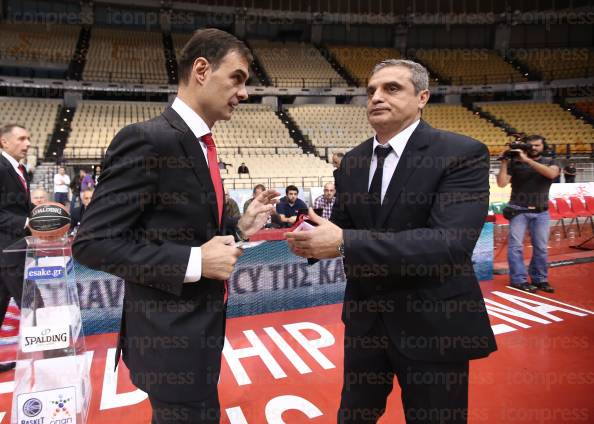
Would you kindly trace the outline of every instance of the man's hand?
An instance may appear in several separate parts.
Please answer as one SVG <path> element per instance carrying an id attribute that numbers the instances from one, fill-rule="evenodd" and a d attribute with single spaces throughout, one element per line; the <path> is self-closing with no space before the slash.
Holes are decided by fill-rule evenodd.
<path id="1" fill-rule="evenodd" d="M 520 149 L 512 149 L 509 151 L 513 152 L 517 152 L 518 154 L 518 160 L 521 162 L 525 163 L 531 160 L 528 156 L 524 150 Z"/>
<path id="2" fill-rule="evenodd" d="M 247 237 L 249 237 L 261 229 L 266 223 L 278 200 L 276 198 L 281 194 L 274 190 L 266 190 L 258 195 L 250 204 L 246 211 L 237 224 L 240 231 Z"/>
<path id="3" fill-rule="evenodd" d="M 307 258 L 326 259 L 338 257 L 340 255 L 338 248 L 343 240 L 343 233 L 342 229 L 329 221 L 317 215 L 312 208 L 309 208 L 308 215 L 310 220 L 318 225 L 313 229 L 306 231 L 285 233 L 290 248 L 293 253 L 299 256 Z"/>
<path id="4" fill-rule="evenodd" d="M 239 257 L 244 251 L 234 246 L 234 236 L 216 236 L 201 246 L 202 272 L 203 277 L 219 280 L 228 280 Z"/>

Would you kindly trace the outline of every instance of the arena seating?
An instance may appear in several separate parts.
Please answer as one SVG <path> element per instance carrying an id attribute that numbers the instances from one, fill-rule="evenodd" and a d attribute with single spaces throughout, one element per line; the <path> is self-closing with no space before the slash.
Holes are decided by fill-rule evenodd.
<path id="1" fill-rule="evenodd" d="M 160 32 L 117 30 L 102 28 L 92 28 L 90 44 L 87 56 L 87 62 L 83 74 L 83 80 L 135 83 L 166 84 L 168 80 L 167 77 L 162 36 Z"/>
<path id="2" fill-rule="evenodd" d="M 349 105 L 302 105 L 288 107 L 287 112 L 295 121 L 304 135 L 318 148 L 318 153 L 324 156 L 324 149 L 328 148 L 327 155 L 328 160 L 336 152 L 346 152 L 367 138 L 371 137 L 374 133 L 367 120 L 365 107 Z"/>
<path id="3" fill-rule="evenodd" d="M 77 108 L 72 124 L 72 130 L 64 154 L 65 158 L 100 158 L 117 132 L 126 125 L 150 119 L 160 114 L 165 109 L 166 103 L 91 101 L 82 101 Z"/>
<path id="4" fill-rule="evenodd" d="M 415 51 L 415 57 L 425 64 L 443 78 L 450 80 L 453 85 L 473 85 L 518 82 L 526 80 L 523 74 L 502 58 L 495 51 L 483 49 L 428 49 Z"/>
<path id="5" fill-rule="evenodd" d="M 250 44 L 259 61 L 271 80 L 272 85 L 279 87 L 346 87 L 347 84 L 313 45 L 302 43 L 285 43 L 257 40 L 251 40 Z"/>
<path id="6" fill-rule="evenodd" d="M 60 106 L 63 102 L 58 99 L 13 98 L 3 97 L 0 100 L 0 115 L 2 118 L 2 124 L 17 123 L 24 126 L 29 130 L 31 137 L 31 145 L 27 159 L 29 165 L 33 166 L 37 163 L 37 159 L 43 157 L 46 146 L 53 131 Z"/>
<path id="7" fill-rule="evenodd" d="M 289 114 L 297 123 L 301 130 L 318 149 L 319 153 L 324 153 L 321 149 L 328 148 L 328 159 L 335 152 L 344 152 L 349 150 L 366 139 L 374 135 L 373 129 L 369 126 L 366 115 L 366 108 L 362 106 L 342 105 L 302 105 L 287 108 Z M 507 136 L 503 129 L 498 127 L 462 106 L 456 105 L 430 104 L 424 110 L 422 118 L 434 127 L 463 134 L 476 139 L 488 145 L 491 155 L 500 154 L 505 148 L 504 143 L 511 141 L 511 137 Z"/>
<path id="8" fill-rule="evenodd" d="M 539 49 L 513 50 L 510 55 L 523 63 L 529 68 L 538 72 L 542 75 L 543 80 L 549 80 L 591 77 L 594 73 L 594 50 L 586 48 L 557 48 L 553 49 Z"/>
<path id="9" fill-rule="evenodd" d="M 550 144 L 559 144 L 557 153 L 565 153 L 565 144 L 570 144 L 573 152 L 590 152 L 588 144 L 594 142 L 594 127 L 577 118 L 558 104 L 517 101 L 515 102 L 505 102 L 483 103 L 478 104 L 483 110 L 504 121 L 518 131 L 528 134 L 538 134 L 544 136 Z"/>
<path id="10" fill-rule="evenodd" d="M 430 104 L 423 110 L 423 118 L 431 125 L 437 128 L 462 134 L 468 136 L 484 143 L 488 146 L 491 155 L 498 155 L 506 149 L 505 143 L 513 140 L 513 137 L 507 135 L 503 129 L 484 119 L 470 110 L 460 105 Z"/>
<path id="11" fill-rule="evenodd" d="M 350 74 L 358 83 L 361 86 L 365 86 L 371 71 L 376 64 L 383 60 L 392 58 L 397 59 L 402 57 L 396 49 L 390 48 L 378 48 L 354 46 L 336 45 L 334 46 L 328 46 L 328 50 L 336 59 Z"/>
<path id="12" fill-rule="evenodd" d="M 80 29 L 78 25 L 65 25 L 53 24 L 49 25 L 17 23 L 4 23 L 0 24 L 0 59 L 21 62 L 38 62 L 64 64 L 68 64 L 74 53 Z"/>

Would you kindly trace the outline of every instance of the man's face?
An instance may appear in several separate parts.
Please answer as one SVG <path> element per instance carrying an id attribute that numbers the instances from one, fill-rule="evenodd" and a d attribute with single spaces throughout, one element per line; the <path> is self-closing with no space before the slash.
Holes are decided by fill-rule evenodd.
<path id="1" fill-rule="evenodd" d="M 29 133 L 25 128 L 15 127 L 10 132 L 2 136 L 0 140 L 1 145 L 4 151 L 17 161 L 23 160 L 26 156 L 31 143 Z"/>
<path id="2" fill-rule="evenodd" d="M 263 191 L 261 188 L 257 188 L 254 193 L 254 198 L 260 195 Z"/>
<path id="3" fill-rule="evenodd" d="M 59 175 L 64 175 L 65 173 L 65 169 L 63 168 L 59 168 L 58 171 Z"/>
<path id="4" fill-rule="evenodd" d="M 37 206 L 48 201 L 47 193 L 43 190 L 33 190 L 31 194 L 31 203 L 33 203 L 33 205 Z"/>
<path id="5" fill-rule="evenodd" d="M 298 196 L 298 191 L 293 190 L 289 190 L 287 194 L 287 198 L 290 204 L 295 203 L 296 200 Z"/>
<path id="6" fill-rule="evenodd" d="M 86 207 L 88 206 L 92 198 L 93 192 L 86 190 L 88 191 L 84 191 L 81 195 L 81 200 L 82 204 Z"/>
<path id="7" fill-rule="evenodd" d="M 249 75 L 249 63 L 245 58 L 235 51 L 230 51 L 223 58 L 216 70 L 210 65 L 206 72 L 200 96 L 201 105 L 206 118 L 214 124 L 217 120 L 229 120 L 240 101 L 246 100 L 248 96 L 245 84 Z"/>
<path id="8" fill-rule="evenodd" d="M 81 169 L 79 172 L 79 176 L 82 178 L 84 178 L 86 175 L 86 171 L 85 171 Z"/>
<path id="9" fill-rule="evenodd" d="M 537 157 L 541 155 L 544 150 L 544 145 L 542 140 L 533 140 L 535 141 L 530 141 L 529 143 L 532 147 L 532 148 L 529 152 L 529 156 L 532 157 Z"/>
<path id="10" fill-rule="evenodd" d="M 408 68 L 401 66 L 388 66 L 378 71 L 370 78 L 367 89 L 368 100 L 367 105 L 367 116 L 372 127 L 377 130 L 388 130 L 392 128 L 400 128 L 402 124 L 413 120 L 416 116 L 420 117 L 420 111 L 425 105 L 430 97 L 427 89 L 416 93 L 411 78 L 411 72 Z"/>
<path id="11" fill-rule="evenodd" d="M 335 191 L 336 192 L 334 184 L 326 184 L 324 187 L 323 194 L 324 192 L 324 196 L 327 200 L 331 200 L 335 195 Z"/>

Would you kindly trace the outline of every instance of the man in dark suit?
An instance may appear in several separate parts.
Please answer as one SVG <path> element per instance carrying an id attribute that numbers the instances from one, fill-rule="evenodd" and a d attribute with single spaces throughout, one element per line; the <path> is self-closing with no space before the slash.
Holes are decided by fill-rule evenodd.
<path id="1" fill-rule="evenodd" d="M 125 280 L 124 304 L 118 347 L 129 370 L 132 382 L 147 393 L 153 409 L 152 423 L 218 423 L 221 416 L 217 390 L 225 328 L 226 283 L 241 252 L 235 245 L 234 235 L 222 236 L 223 208 L 223 187 L 219 172 L 216 147 L 210 131 L 217 121 L 229 119 L 240 101 L 247 98 L 246 84 L 252 55 L 243 43 L 228 33 L 213 29 L 198 30 L 183 49 L 179 61 L 180 83 L 176 100 L 158 118 L 126 127 L 117 134 L 107 151 L 100 179 L 91 202 L 85 213 L 73 246 L 74 257 L 84 265 L 114 274 Z M 278 192 L 270 190 L 257 197 L 238 223 L 238 238 L 244 239 L 263 227 L 273 207 Z"/>
<path id="2" fill-rule="evenodd" d="M 0 128 L 0 146 L 2 150 L 0 157 L 0 311 L 0 326 L 4 319 L 11 297 L 13 297 L 19 306 L 21 305 L 24 265 L 24 254 L 10 253 L 1 252 L 29 234 L 27 228 L 28 218 L 32 207 L 30 199 L 28 175 L 23 165 L 18 163 L 26 157 L 30 143 L 30 136 L 28 131 L 22 126 L 15 124 L 9 124 Z M 4 364 L 0 364 L 0 372 L 14 368 L 14 362 Z"/>
<path id="3" fill-rule="evenodd" d="M 489 188 L 488 178 L 489 154 L 485 145 L 462 135 L 434 129 L 420 118 L 429 97 L 427 72 L 423 66 L 411 61 L 391 59 L 380 63 L 374 68 L 368 84 L 368 119 L 377 134 L 345 155 L 339 170 L 336 201 L 330 221 L 320 219 L 311 209 L 312 220 L 319 225 L 310 231 L 286 234 L 292 249 L 299 256 L 324 259 L 342 256 L 347 279 L 342 316 L 345 325 L 344 378 L 338 421 L 342 423 L 374 423 L 383 415 L 395 375 L 402 390 L 402 400 L 407 423 L 466 423 L 467 417 L 469 360 L 487 356 L 497 348 L 471 261 L 472 253 L 487 213 Z"/>

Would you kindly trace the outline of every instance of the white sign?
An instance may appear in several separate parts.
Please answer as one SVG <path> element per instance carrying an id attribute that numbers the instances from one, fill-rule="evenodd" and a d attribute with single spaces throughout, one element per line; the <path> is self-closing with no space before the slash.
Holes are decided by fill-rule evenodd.
<path id="1" fill-rule="evenodd" d="M 62 388 L 21 394 L 17 396 L 17 422 L 20 424 L 29 424 L 48 423 L 53 422 L 63 424 L 76 424 L 76 391 L 74 387 L 66 387 Z"/>
<path id="2" fill-rule="evenodd" d="M 21 347 L 22 351 L 28 353 L 56 349 L 63 349 L 68 347 L 70 343 L 70 329 L 69 325 L 62 325 L 60 326 L 54 326 L 50 327 L 46 326 L 24 327 L 21 328 Z"/>

